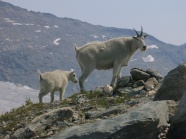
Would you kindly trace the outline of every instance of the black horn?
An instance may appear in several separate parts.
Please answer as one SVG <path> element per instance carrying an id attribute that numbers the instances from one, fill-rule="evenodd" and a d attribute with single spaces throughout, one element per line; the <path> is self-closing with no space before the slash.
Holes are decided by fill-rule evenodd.
<path id="1" fill-rule="evenodd" d="M 133 28 L 137 35 L 137 38 L 139 36 L 138 32 Z"/>
<path id="2" fill-rule="evenodd" d="M 143 29 L 141 25 L 141 32 L 140 36 L 144 35 L 143 34 Z"/>

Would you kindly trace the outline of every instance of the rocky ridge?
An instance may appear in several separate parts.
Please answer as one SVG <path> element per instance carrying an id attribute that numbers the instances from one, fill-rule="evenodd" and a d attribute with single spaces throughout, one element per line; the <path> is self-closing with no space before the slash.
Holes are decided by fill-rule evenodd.
<path id="1" fill-rule="evenodd" d="M 66 139 L 75 138 L 87 139 L 91 137 L 96 139 L 103 138 L 113 139 L 126 138 L 132 138 L 136 137 L 139 139 L 143 139 L 147 137 L 153 139 L 161 139 L 165 138 L 170 126 L 170 122 L 174 116 L 177 106 L 177 102 L 171 100 L 153 101 L 155 93 L 159 88 L 163 81 L 163 76 L 157 71 L 150 69 L 145 70 L 134 68 L 130 70 L 131 76 L 125 76 L 119 79 L 116 89 L 114 91 L 109 85 L 95 88 L 97 89 L 84 93 L 77 93 L 61 101 L 56 101 L 53 103 L 35 104 L 29 100 L 26 101 L 24 106 L 5 114 L 0 117 L 0 137 L 8 139 L 21 139 L 30 138 L 34 139 L 45 138 L 57 139 L 66 138 Z"/>

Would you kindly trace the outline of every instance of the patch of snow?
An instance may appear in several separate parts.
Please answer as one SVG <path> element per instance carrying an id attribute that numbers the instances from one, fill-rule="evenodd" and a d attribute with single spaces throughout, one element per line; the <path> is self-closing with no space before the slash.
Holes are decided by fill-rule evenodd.
<path id="1" fill-rule="evenodd" d="M 139 59 L 133 59 L 130 61 L 135 61 Z"/>
<path id="2" fill-rule="evenodd" d="M 48 29 L 49 28 L 51 27 L 49 26 L 43 26 Z"/>
<path id="3" fill-rule="evenodd" d="M 11 23 L 16 26 L 16 25 L 20 25 L 19 26 L 23 24 L 20 23 Z"/>
<path id="4" fill-rule="evenodd" d="M 17 22 L 8 18 L 4 18 L 5 21 L 11 23 Z"/>
<path id="5" fill-rule="evenodd" d="M 28 26 L 33 26 L 35 24 L 24 24 Z"/>
<path id="6" fill-rule="evenodd" d="M 40 33 L 42 31 L 40 30 L 36 30 L 34 31 Z"/>
<path id="7" fill-rule="evenodd" d="M 154 57 L 153 57 L 150 55 L 146 56 L 148 57 L 144 57 L 142 58 L 144 62 L 154 62 Z"/>
<path id="8" fill-rule="evenodd" d="M 55 28 L 59 28 L 59 26 L 55 25 L 54 26 Z"/>
<path id="9" fill-rule="evenodd" d="M 96 39 L 100 37 L 96 35 L 89 35 L 92 37 Z"/>
<path id="10" fill-rule="evenodd" d="M 9 41 L 10 41 L 10 38 L 7 38 L 4 40 Z"/>
<path id="11" fill-rule="evenodd" d="M 61 40 L 61 38 L 58 38 L 56 39 L 52 42 L 56 45 L 59 45 L 59 42 L 57 42 Z"/>
<path id="12" fill-rule="evenodd" d="M 38 98 L 39 90 L 36 90 L 31 88 L 27 86 L 23 86 L 19 84 L 15 84 L 13 83 L 0 81 L 0 114 L 2 114 L 9 111 L 14 108 L 17 108 L 23 105 L 25 105 L 25 101 L 30 98 L 32 102 L 37 103 L 39 102 Z M 43 97 L 43 102 L 45 102 L 49 103 L 50 101 L 50 94 L 47 95 Z"/>
<path id="13" fill-rule="evenodd" d="M 54 53 L 50 52 L 51 55 Z"/>
<path id="14" fill-rule="evenodd" d="M 73 35 L 67 34 L 64 35 L 68 36 L 72 36 Z"/>
<path id="15" fill-rule="evenodd" d="M 106 37 L 105 35 L 101 35 L 101 36 L 104 40 Z"/>
<path id="16" fill-rule="evenodd" d="M 158 46 L 154 45 L 151 45 L 146 48 L 148 49 L 155 49 L 153 48 L 158 49 Z"/>
<path id="17" fill-rule="evenodd" d="M 29 87 L 25 85 L 25 86 L 22 87 L 25 89 L 31 90 L 32 88 Z"/>

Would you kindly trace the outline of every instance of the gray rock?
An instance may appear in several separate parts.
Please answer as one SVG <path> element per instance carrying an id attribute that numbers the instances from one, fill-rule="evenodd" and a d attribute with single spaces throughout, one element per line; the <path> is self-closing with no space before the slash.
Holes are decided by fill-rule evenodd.
<path id="1" fill-rule="evenodd" d="M 50 139 L 59 139 L 63 138 L 68 139 L 102 139 L 106 138 L 109 139 L 124 138 L 128 139 L 133 138 L 143 139 L 146 138 L 153 139 L 157 139 L 158 133 L 159 135 L 159 130 L 158 128 L 162 126 L 167 124 L 168 116 L 168 107 L 166 102 L 164 101 L 157 101 L 155 102 L 150 102 L 145 104 L 140 107 L 129 112 L 115 117 L 110 119 L 106 119 L 93 123 L 92 123 L 76 126 L 71 127 L 65 130 L 60 132 L 49 138 Z"/>
<path id="2" fill-rule="evenodd" d="M 120 95 L 124 94 L 129 97 L 132 97 L 136 95 L 137 93 L 138 95 L 140 91 L 143 90 L 144 86 L 139 86 L 141 87 L 133 88 L 129 87 L 119 88 L 118 91 L 119 96 Z"/>
<path id="3" fill-rule="evenodd" d="M 140 94 L 138 93 L 144 89 L 144 86 L 138 86 L 140 87 L 133 88 L 132 91 L 133 94 Z"/>
<path id="4" fill-rule="evenodd" d="M 151 76 L 156 78 L 158 81 L 163 79 L 163 77 L 160 72 L 157 71 L 152 69 L 147 69 L 146 72 L 147 73 L 151 75 Z"/>
<path id="5" fill-rule="evenodd" d="M 87 111 L 89 112 L 85 112 L 85 117 L 86 119 L 90 119 L 90 118 L 94 117 L 94 114 L 95 116 L 98 112 L 99 114 L 99 111 Z"/>
<path id="6" fill-rule="evenodd" d="M 170 128 L 168 134 L 168 138 L 171 139 L 185 139 L 186 137 L 186 133 L 185 135 L 186 131 L 186 93 L 184 93 L 184 94 L 180 101 L 178 108 L 178 110 L 175 115 L 171 123 Z"/>
<path id="7" fill-rule="evenodd" d="M 155 96 L 154 100 L 172 100 L 176 101 L 180 100 L 182 96 L 186 89 L 186 63 L 185 63 L 181 65 L 180 65 L 176 68 L 170 71 L 165 77 L 162 84 L 158 90 Z"/>
<path id="8" fill-rule="evenodd" d="M 131 100 L 126 103 L 130 106 L 133 106 L 139 103 L 139 101 L 137 100 Z"/>
<path id="9" fill-rule="evenodd" d="M 139 93 L 140 96 L 146 96 L 147 95 L 147 91 L 143 90 L 142 89 Z"/>
<path id="10" fill-rule="evenodd" d="M 50 128 L 51 123 L 56 122 L 56 120 L 59 124 L 59 120 L 62 121 L 67 120 L 73 117 L 75 113 L 71 108 L 67 107 L 65 108 L 61 108 L 52 110 L 52 111 L 41 115 L 32 120 L 30 124 L 27 127 L 23 128 L 20 129 L 15 132 L 13 136 L 21 139 L 25 139 L 33 137 L 38 134 L 42 133 L 43 132 L 49 128 Z"/>
<path id="11" fill-rule="evenodd" d="M 121 87 L 123 88 L 119 88 L 117 93 L 119 94 L 117 95 L 124 95 L 131 96 L 130 92 L 131 93 L 132 92 L 132 88 L 130 87 Z"/>
<path id="12" fill-rule="evenodd" d="M 151 77 L 153 78 L 150 78 L 146 81 L 144 87 L 145 85 L 146 90 L 149 90 L 147 91 L 154 89 L 158 84 L 158 82 L 155 77 Z"/>
<path id="13" fill-rule="evenodd" d="M 117 83 L 117 87 L 126 87 L 129 82 L 130 82 L 131 78 L 131 76 L 125 76 L 121 78 L 120 78 Z"/>
<path id="14" fill-rule="evenodd" d="M 109 116 L 113 114 L 115 114 L 124 113 L 127 109 L 128 107 L 125 105 L 120 105 L 118 106 L 114 106 L 110 108 L 106 109 L 104 109 L 101 111 L 95 111 L 97 112 L 91 111 L 90 111 L 85 114 L 88 114 L 89 118 L 90 119 L 103 118 L 105 116 Z"/>
<path id="15" fill-rule="evenodd" d="M 29 139 L 37 135 L 37 133 L 33 131 L 27 126 L 26 128 L 21 128 L 15 131 L 15 133 L 14 133 L 12 138 L 15 139 Z"/>
<path id="16" fill-rule="evenodd" d="M 144 86 L 144 84 L 145 84 L 143 80 L 137 80 L 139 81 L 135 82 L 133 86 L 135 87 Z"/>
<path id="17" fill-rule="evenodd" d="M 105 93 L 110 95 L 113 91 L 113 88 L 109 85 L 105 85 L 107 86 L 101 86 L 96 88 L 94 91 L 101 93 Z"/>
<path id="18" fill-rule="evenodd" d="M 133 68 L 133 70 L 132 68 L 130 72 L 131 74 L 133 79 L 137 81 L 137 80 L 141 80 L 146 81 L 150 78 L 150 74 L 146 73 L 145 71 L 141 69 Z"/>
<path id="19" fill-rule="evenodd" d="M 166 101 L 168 106 L 169 112 L 169 122 L 171 122 L 175 115 L 178 109 L 178 102 L 176 102 L 172 100 L 168 100 Z"/>
<path id="20" fill-rule="evenodd" d="M 90 101 L 84 96 L 86 95 L 80 94 L 76 96 L 76 104 L 80 104 Z"/>

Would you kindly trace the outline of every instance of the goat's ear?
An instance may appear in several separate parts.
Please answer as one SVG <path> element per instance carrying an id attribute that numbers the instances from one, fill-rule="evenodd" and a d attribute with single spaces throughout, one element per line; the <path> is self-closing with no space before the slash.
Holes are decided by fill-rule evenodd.
<path id="1" fill-rule="evenodd" d="M 40 80 L 43 80 L 41 73 L 40 75 Z"/>
<path id="2" fill-rule="evenodd" d="M 145 35 L 143 36 L 144 38 L 148 36 L 149 35 Z"/>
<path id="3" fill-rule="evenodd" d="M 139 39 L 136 37 L 132 37 L 137 40 Z"/>
<path id="4" fill-rule="evenodd" d="M 76 71 L 74 69 L 70 69 L 71 73 L 72 72 Z"/>

